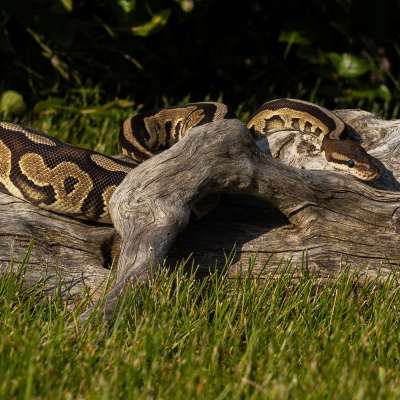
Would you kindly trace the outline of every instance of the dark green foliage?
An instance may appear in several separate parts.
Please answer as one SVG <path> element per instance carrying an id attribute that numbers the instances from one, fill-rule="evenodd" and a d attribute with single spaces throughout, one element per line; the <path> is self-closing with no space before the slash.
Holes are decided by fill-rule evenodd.
<path id="1" fill-rule="evenodd" d="M 95 0 L 1 0 L 0 38 L 1 74 L 0 90 L 12 89 L 21 92 L 30 104 L 50 95 L 63 96 L 67 90 L 78 87 L 101 85 L 105 101 L 118 97 L 131 98 L 150 107 L 169 101 L 175 103 L 189 94 L 192 101 L 203 100 L 207 95 L 216 100 L 223 92 L 225 102 L 234 107 L 245 101 L 250 109 L 273 97 L 292 96 L 321 101 L 330 107 L 345 106 L 382 107 L 393 116 L 397 114 L 396 104 L 399 99 L 399 76 L 400 38 L 397 24 L 400 6 L 397 0 L 378 2 L 373 0 L 290 1 L 269 2 L 258 0 L 247 2 L 238 2 L 223 0 Z"/>

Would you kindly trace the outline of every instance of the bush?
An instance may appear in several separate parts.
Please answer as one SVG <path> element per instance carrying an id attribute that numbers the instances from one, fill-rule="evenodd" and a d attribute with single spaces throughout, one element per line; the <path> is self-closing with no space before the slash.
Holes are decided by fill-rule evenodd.
<path id="1" fill-rule="evenodd" d="M 12 89 L 21 92 L 31 103 L 50 95 L 62 96 L 70 88 L 100 85 L 106 100 L 116 97 L 134 97 L 136 101 L 152 106 L 166 102 L 176 102 L 189 94 L 191 101 L 201 100 L 208 96 L 215 100 L 223 93 L 225 101 L 235 107 L 244 101 L 253 106 L 273 97 L 294 96 L 323 102 L 330 107 L 340 105 L 344 106 L 383 107 L 396 115 L 399 95 L 399 78 L 398 69 L 400 49 L 397 21 L 400 5 L 394 0 L 383 2 L 352 0 L 298 2 L 294 1 L 268 2 L 258 0 L 247 3 L 211 0 L 150 0 L 146 2 L 131 0 L 33 0 L 29 2 L 21 0 L 2 0 L 0 31 L 0 54 L 2 58 L 0 90 Z"/>

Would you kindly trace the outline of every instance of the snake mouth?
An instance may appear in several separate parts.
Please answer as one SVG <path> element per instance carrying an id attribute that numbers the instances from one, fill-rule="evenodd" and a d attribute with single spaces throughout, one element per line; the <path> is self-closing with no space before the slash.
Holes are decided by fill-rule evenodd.
<path id="1" fill-rule="evenodd" d="M 372 181 L 377 179 L 380 175 L 379 170 L 375 164 L 372 158 L 365 152 L 365 158 L 361 161 L 355 161 L 354 168 L 349 168 L 349 172 L 357 178 L 363 181 Z"/>
<path id="2" fill-rule="evenodd" d="M 355 165 L 354 167 L 350 167 L 344 164 L 333 163 L 334 168 L 339 171 L 348 173 L 348 174 L 352 175 L 358 179 L 364 181 L 372 181 L 378 178 L 380 174 L 377 168 L 371 163 L 370 165 L 362 163 L 364 165 Z"/>
<path id="3" fill-rule="evenodd" d="M 376 169 L 375 171 L 367 171 L 369 172 L 363 171 L 351 171 L 350 173 L 356 177 L 357 178 L 363 181 L 372 181 L 378 178 L 380 174 L 379 173 Z"/>

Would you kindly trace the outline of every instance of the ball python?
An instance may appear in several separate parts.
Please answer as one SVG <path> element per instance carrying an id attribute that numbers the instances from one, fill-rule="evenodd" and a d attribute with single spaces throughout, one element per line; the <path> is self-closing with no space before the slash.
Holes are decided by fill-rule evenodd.
<path id="1" fill-rule="evenodd" d="M 120 144 L 124 155 L 129 157 L 131 161 L 121 160 L 89 150 L 66 144 L 55 138 L 33 129 L 9 122 L 0 122 L 0 190 L 45 209 L 78 218 L 106 223 L 110 222 L 108 207 L 110 197 L 129 171 L 138 164 L 171 146 L 183 137 L 191 128 L 224 118 L 232 118 L 233 115 L 225 104 L 213 102 L 200 102 L 140 114 L 124 121 L 120 132 Z M 299 100 L 287 99 L 280 99 L 263 104 L 251 117 L 247 126 L 256 139 L 263 135 L 268 135 L 283 129 L 292 129 L 317 135 L 321 140 L 321 148 L 329 162 L 339 169 L 346 170 L 361 180 L 373 180 L 378 174 L 369 156 L 358 143 L 347 138 L 349 128 L 341 119 L 331 112 L 319 106 Z"/>
<path id="2" fill-rule="evenodd" d="M 380 175 L 372 159 L 359 143 L 352 138 L 354 133 L 353 129 L 340 118 L 332 112 L 323 107 L 301 100 L 284 98 L 267 102 L 257 109 L 250 118 L 247 126 L 255 138 L 271 135 L 283 130 L 293 130 L 318 136 L 320 144 L 320 150 L 324 153 L 327 160 L 335 169 L 346 172 L 363 181 L 372 181 Z"/>

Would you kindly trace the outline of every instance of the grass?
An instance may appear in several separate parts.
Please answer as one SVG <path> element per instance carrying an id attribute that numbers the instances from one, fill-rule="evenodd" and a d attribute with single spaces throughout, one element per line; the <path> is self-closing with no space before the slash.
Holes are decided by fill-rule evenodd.
<path id="1" fill-rule="evenodd" d="M 356 276 L 345 270 L 333 284 L 321 286 L 311 277 L 305 276 L 295 283 L 291 283 L 291 270 L 286 268 L 277 279 L 259 281 L 245 277 L 234 281 L 225 278 L 223 274 L 211 274 L 200 282 L 191 274 L 179 268 L 171 274 L 161 270 L 150 285 L 132 290 L 123 299 L 114 323 L 107 328 L 95 323 L 85 329 L 65 329 L 67 325 L 74 327 L 82 305 L 71 313 L 62 303 L 61 298 L 42 299 L 40 286 L 26 291 L 15 276 L 5 276 L 0 281 L 0 377 L 0 399 L 45 399 L 189 399 L 193 398 L 218 399 L 375 399 L 400 398 L 400 380 L 400 295 L 397 278 L 393 275 L 382 284 L 371 280 L 362 286 L 358 285 Z"/>
<path id="2" fill-rule="evenodd" d="M 35 103 L 22 117 L 14 117 L 14 121 L 33 127 L 57 137 L 63 141 L 108 154 L 118 153 L 118 138 L 122 121 L 126 118 L 141 112 L 143 106 L 130 99 L 115 99 L 111 101 L 103 101 L 104 95 L 99 86 L 84 88 L 70 89 L 63 98 L 53 98 Z M 396 104 L 392 108 L 384 107 L 378 102 L 368 103 L 358 102 L 357 107 L 367 106 L 368 110 L 381 115 L 385 118 L 396 118 L 400 105 Z M 234 114 L 245 123 L 250 116 L 261 104 L 255 104 L 255 99 L 249 99 L 238 106 Z M 167 98 L 163 98 L 164 105 L 169 106 L 187 103 L 193 101 L 201 101 L 201 99 L 192 99 L 188 96 L 176 103 Z M 225 101 L 222 95 L 217 99 L 207 97 L 202 101 Z M 0 120 L 9 120 L 13 121 L 13 117 L 0 113 Z M 319 103 L 321 99 L 312 98 L 306 100 Z M 337 107 L 346 107 L 346 103 L 340 103 Z M 267 97 L 264 101 L 271 100 Z"/>
<path id="3" fill-rule="evenodd" d="M 118 99 L 103 103 L 100 89 L 95 87 L 72 90 L 62 99 L 51 99 L 37 103 L 33 109 L 25 115 L 23 123 L 55 136 L 66 142 L 108 154 L 115 154 L 119 152 L 118 145 L 118 138 L 122 121 L 130 116 L 136 115 L 142 107 L 133 101 Z"/>
<path id="4" fill-rule="evenodd" d="M 260 281 L 243 278 L 236 281 L 226 280 L 224 274 L 212 274 L 200 281 L 181 267 L 172 273 L 161 271 L 149 285 L 130 291 L 123 299 L 114 323 L 108 327 L 95 323 L 81 330 L 75 324 L 79 314 L 84 308 L 84 302 L 71 312 L 58 296 L 48 299 L 44 297 L 40 286 L 24 290 L 19 276 L 3 275 L 0 279 L 0 399 L 248 399 L 383 399 L 400 397 L 400 296 L 397 276 L 393 275 L 383 283 L 372 280 L 361 286 L 356 276 L 345 270 L 334 283 L 321 287 L 309 274 L 292 284 L 290 267 L 275 280 Z M 140 106 L 128 101 L 119 101 L 103 104 L 96 89 L 83 89 L 69 94 L 66 99 L 42 103 L 26 116 L 25 123 L 56 135 L 63 140 L 110 154 L 117 152 L 117 140 L 121 119 L 140 111 Z M 238 115 L 245 115 L 248 111 L 244 105 Z"/>

